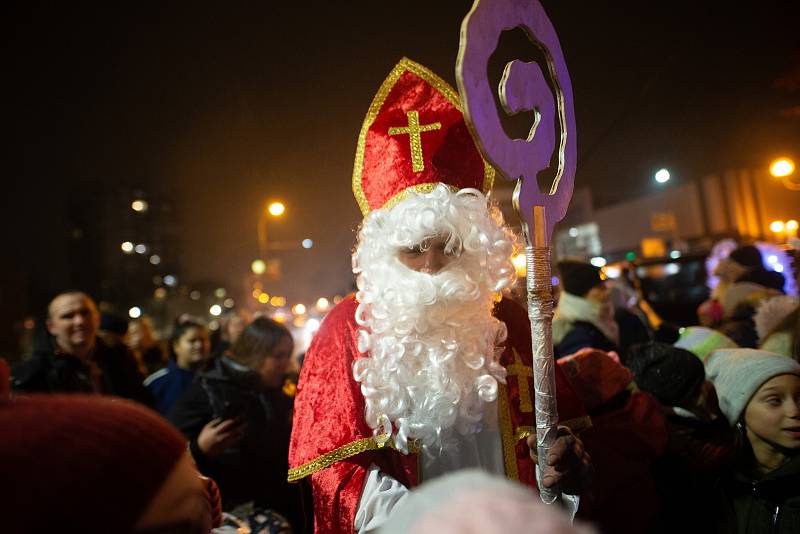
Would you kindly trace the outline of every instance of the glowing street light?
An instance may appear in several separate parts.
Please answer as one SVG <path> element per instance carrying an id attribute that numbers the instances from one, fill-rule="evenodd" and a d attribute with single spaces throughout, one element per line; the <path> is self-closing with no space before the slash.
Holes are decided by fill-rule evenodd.
<path id="1" fill-rule="evenodd" d="M 596 267 L 604 267 L 608 261 L 604 258 L 599 256 L 598 257 L 594 257 L 590 259 L 590 264 Z"/>
<path id="2" fill-rule="evenodd" d="M 126 241 L 122 243 L 120 247 L 122 251 L 126 254 L 130 254 L 134 251 L 134 247 L 133 243 L 129 241 Z"/>
<path id="3" fill-rule="evenodd" d="M 795 168 L 794 162 L 788 158 L 780 158 L 773 161 L 770 165 L 769 170 L 772 175 L 777 178 L 780 178 L 788 176 L 792 174 Z"/>
<path id="4" fill-rule="evenodd" d="M 313 242 L 311 239 L 307 238 L 302 240 L 301 244 L 304 249 L 309 249 L 313 247 Z"/>
<path id="5" fill-rule="evenodd" d="M 268 294 L 263 292 L 258 295 L 257 300 L 262 304 L 268 304 L 270 300 L 270 298 Z"/>
<path id="6" fill-rule="evenodd" d="M 217 316 L 221 315 L 222 311 L 222 307 L 217 304 L 213 304 L 209 309 L 209 313 L 213 316 Z"/>
<path id="7" fill-rule="evenodd" d="M 330 304 L 327 298 L 322 297 L 317 300 L 316 305 L 317 310 L 321 311 L 325 311 L 329 309 L 330 305 Z"/>
<path id="8" fill-rule="evenodd" d="M 798 232 L 798 228 L 800 225 L 797 220 L 791 219 L 785 223 L 785 228 L 788 238 L 793 238 L 791 239 L 797 238 Z"/>
<path id="9" fill-rule="evenodd" d="M 780 179 L 781 183 L 788 189 L 794 191 L 800 191 L 800 182 L 792 178 L 795 170 L 795 163 L 790 159 L 785 157 L 774 160 L 770 165 L 769 170 L 771 175 L 776 178 Z"/>
<path id="10" fill-rule="evenodd" d="M 145 212 L 146 212 L 148 208 L 148 204 L 146 201 L 139 199 L 135 200 L 131 203 L 131 208 L 135 211 L 140 213 Z"/>
<path id="11" fill-rule="evenodd" d="M 281 202 L 276 201 L 269 204 L 268 209 L 269 214 L 275 217 L 281 216 L 285 211 L 285 205 Z"/>
<path id="12" fill-rule="evenodd" d="M 266 263 L 260 259 L 255 259 L 251 264 L 251 269 L 254 274 L 259 275 L 264 274 L 266 270 Z"/>
<path id="13" fill-rule="evenodd" d="M 141 309 L 137 306 L 136 306 L 129 308 L 128 313 L 129 317 L 135 319 L 140 317 L 142 313 Z"/>
<path id="14" fill-rule="evenodd" d="M 304 315 L 306 312 L 306 308 L 304 304 L 299 303 L 292 307 L 292 311 L 294 315 L 299 315 L 297 316 Z"/>
<path id="15" fill-rule="evenodd" d="M 775 235 L 776 242 L 781 243 L 786 237 L 786 225 L 783 221 L 777 220 L 771 223 L 769 228 Z"/>
<path id="16" fill-rule="evenodd" d="M 276 201 L 268 204 L 267 209 L 262 212 L 257 225 L 257 233 L 259 248 L 259 256 L 262 261 L 266 258 L 267 246 L 267 228 L 266 228 L 269 217 L 277 218 L 283 215 L 286 211 L 286 207 L 281 201 Z M 266 270 L 266 265 L 263 272 L 252 271 L 259 275 L 264 273 Z"/>
<path id="17" fill-rule="evenodd" d="M 668 182 L 670 178 L 670 174 L 668 170 L 663 168 L 656 172 L 654 177 L 656 181 L 661 184 Z"/>

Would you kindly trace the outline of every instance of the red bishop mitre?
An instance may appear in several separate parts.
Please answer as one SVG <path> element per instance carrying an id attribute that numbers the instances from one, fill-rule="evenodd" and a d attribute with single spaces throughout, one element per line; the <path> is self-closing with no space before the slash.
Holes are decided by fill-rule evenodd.
<path id="1" fill-rule="evenodd" d="M 487 193 L 493 185 L 494 171 L 483 159 L 465 123 L 458 94 L 450 85 L 426 68 L 404 57 L 384 81 L 371 103 L 359 136 L 353 173 L 353 192 L 364 216 L 373 210 L 391 206 L 402 200 L 409 191 L 429 192 L 440 182 L 456 189 L 473 188 Z"/>

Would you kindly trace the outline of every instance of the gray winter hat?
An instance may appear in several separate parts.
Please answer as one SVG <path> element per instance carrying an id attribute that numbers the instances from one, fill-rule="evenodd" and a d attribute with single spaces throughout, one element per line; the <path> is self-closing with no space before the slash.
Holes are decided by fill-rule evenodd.
<path id="1" fill-rule="evenodd" d="M 590 526 L 577 523 L 572 525 L 564 509 L 558 506 L 550 506 L 543 504 L 531 488 L 476 469 L 468 469 L 450 473 L 426 482 L 410 492 L 398 502 L 388 519 L 378 530 L 379 534 L 467 534 L 474 533 L 489 534 L 513 532 L 546 532 L 550 534 L 596 534 Z"/>
<path id="2" fill-rule="evenodd" d="M 751 349 L 721 349 L 711 353 L 706 362 L 706 377 L 714 383 L 719 400 L 719 406 L 731 425 L 735 425 L 739 420 L 747 404 L 759 388 L 773 377 L 784 374 L 792 374 L 800 376 L 800 363 L 788 357 L 766 351 Z"/>

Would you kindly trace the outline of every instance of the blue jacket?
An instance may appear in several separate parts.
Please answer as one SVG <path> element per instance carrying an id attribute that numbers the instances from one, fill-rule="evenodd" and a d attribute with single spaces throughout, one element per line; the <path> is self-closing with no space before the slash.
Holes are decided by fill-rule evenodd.
<path id="1" fill-rule="evenodd" d="M 193 370 L 180 368 L 172 357 L 168 363 L 167 367 L 155 372 L 144 381 L 144 385 L 148 388 L 155 399 L 155 406 L 159 413 L 166 416 L 173 403 L 181 397 L 184 391 L 186 391 L 193 381 L 195 374 Z"/>

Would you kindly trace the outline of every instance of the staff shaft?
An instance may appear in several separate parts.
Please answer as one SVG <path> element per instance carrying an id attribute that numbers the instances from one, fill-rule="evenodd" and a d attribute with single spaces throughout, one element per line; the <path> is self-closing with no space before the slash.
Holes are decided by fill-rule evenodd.
<path id="1" fill-rule="evenodd" d="M 533 356 L 533 378 L 535 393 L 535 414 L 538 462 L 537 481 L 542 502 L 554 503 L 560 494 L 558 487 L 543 488 L 542 477 L 546 469 L 552 469 L 547 466 L 547 456 L 557 436 L 557 425 L 558 421 L 552 336 L 553 300 L 551 274 L 551 250 L 546 236 L 544 206 L 533 206 L 534 227 L 532 231 L 532 243 L 526 247 L 528 313 L 531 324 L 531 329 Z"/>

